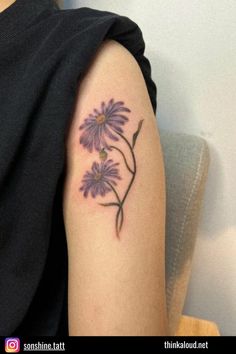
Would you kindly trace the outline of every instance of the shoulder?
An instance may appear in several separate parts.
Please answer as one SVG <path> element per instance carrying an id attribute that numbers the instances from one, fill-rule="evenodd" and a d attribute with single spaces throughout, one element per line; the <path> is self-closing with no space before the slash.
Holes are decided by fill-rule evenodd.
<path id="1" fill-rule="evenodd" d="M 125 89 L 127 92 L 127 85 L 136 84 L 140 79 L 144 82 L 141 69 L 135 58 L 127 48 L 116 40 L 110 39 L 105 39 L 100 45 L 93 59 L 80 82 L 78 100 L 80 100 L 86 90 L 91 91 L 95 93 L 99 87 L 103 90 L 107 90 L 109 94 L 109 90 L 113 91 Z"/>
<path id="2" fill-rule="evenodd" d="M 139 69 L 139 66 L 133 55 L 131 53 L 124 45 L 115 40 L 111 39 L 105 39 L 101 44 L 88 71 L 87 74 L 94 72 L 94 70 L 98 70 L 102 68 L 113 72 L 113 75 L 120 76 L 123 70 L 131 69 Z M 103 69 L 101 73 L 105 74 L 103 71 Z"/>
<path id="3" fill-rule="evenodd" d="M 67 147 L 69 154 L 69 160 L 78 150 L 78 128 L 81 124 L 83 118 L 89 115 L 95 108 L 100 106 L 103 102 L 107 103 L 111 99 L 115 101 L 128 101 L 132 102 L 134 106 L 136 101 L 142 102 L 143 107 L 148 107 L 149 111 L 153 112 L 143 75 L 139 65 L 133 55 L 121 44 L 114 40 L 105 40 L 101 45 L 91 64 L 90 64 L 79 85 L 70 127 L 67 137 Z M 132 110 L 135 112 L 135 108 Z"/>

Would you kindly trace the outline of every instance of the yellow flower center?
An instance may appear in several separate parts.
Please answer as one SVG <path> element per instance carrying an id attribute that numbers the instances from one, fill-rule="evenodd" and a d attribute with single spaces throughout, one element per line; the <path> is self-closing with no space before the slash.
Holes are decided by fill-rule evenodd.
<path id="1" fill-rule="evenodd" d="M 97 173 L 94 177 L 95 181 L 99 181 L 102 177 L 102 174 L 101 173 Z"/>
<path id="2" fill-rule="evenodd" d="M 103 124 L 106 120 L 106 116 L 103 114 L 101 114 L 96 117 L 96 122 L 99 124 Z"/>

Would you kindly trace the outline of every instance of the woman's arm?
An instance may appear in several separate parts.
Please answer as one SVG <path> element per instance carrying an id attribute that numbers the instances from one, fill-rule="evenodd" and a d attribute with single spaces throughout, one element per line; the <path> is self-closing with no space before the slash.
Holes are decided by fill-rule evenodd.
<path id="1" fill-rule="evenodd" d="M 165 188 L 163 162 L 161 149 L 156 121 L 141 70 L 132 55 L 122 46 L 114 41 L 105 41 L 79 87 L 76 106 L 67 140 L 67 172 L 64 196 L 64 215 L 68 245 L 69 263 L 69 335 L 132 335 L 136 336 L 147 335 L 165 335 L 167 330 L 166 324 L 164 256 L 165 212 Z"/>

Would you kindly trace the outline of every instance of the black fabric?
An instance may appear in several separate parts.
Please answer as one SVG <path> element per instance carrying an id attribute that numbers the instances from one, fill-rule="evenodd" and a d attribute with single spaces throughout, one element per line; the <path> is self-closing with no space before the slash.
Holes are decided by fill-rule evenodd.
<path id="1" fill-rule="evenodd" d="M 52 0 L 18 0 L 0 14 L 0 336 L 17 335 L 68 335 L 67 310 L 67 252 L 62 210 L 62 192 L 65 168 L 65 133 L 74 107 L 78 85 L 84 73 L 104 39 L 114 39 L 121 43 L 134 55 L 142 70 L 150 96 L 154 111 L 156 110 L 156 88 L 151 78 L 149 61 L 144 56 L 144 43 L 141 32 L 137 25 L 127 18 L 110 13 L 86 8 L 71 10 L 59 10 Z"/>

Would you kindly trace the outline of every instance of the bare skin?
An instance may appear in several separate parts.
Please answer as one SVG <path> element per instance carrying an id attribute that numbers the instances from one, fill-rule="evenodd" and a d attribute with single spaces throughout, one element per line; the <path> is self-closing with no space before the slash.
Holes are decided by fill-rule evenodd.
<path id="1" fill-rule="evenodd" d="M 69 265 L 69 334 L 83 336 L 91 335 L 100 336 L 125 336 L 129 335 L 140 336 L 155 336 L 167 334 L 167 322 L 165 298 L 164 246 L 165 242 L 165 182 L 162 155 L 156 120 L 141 71 L 133 56 L 122 46 L 114 41 L 105 41 L 80 84 L 76 105 L 67 139 L 67 172 L 64 196 L 64 218 L 68 245 Z"/>
<path id="2" fill-rule="evenodd" d="M 16 0 L 1 0 L 0 3 L 0 13 L 7 9 L 7 8 L 13 4 Z"/>

